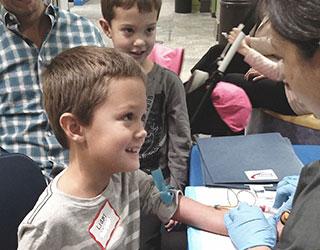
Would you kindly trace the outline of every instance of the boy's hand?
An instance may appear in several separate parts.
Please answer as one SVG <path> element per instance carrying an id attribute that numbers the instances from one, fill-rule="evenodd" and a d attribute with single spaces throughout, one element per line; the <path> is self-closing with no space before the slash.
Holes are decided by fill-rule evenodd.
<path id="1" fill-rule="evenodd" d="M 172 231 L 172 230 L 179 222 L 175 220 L 171 219 L 168 223 L 164 225 L 165 229 L 169 232 Z"/>
<path id="2" fill-rule="evenodd" d="M 246 56 L 250 48 L 247 43 L 247 38 L 246 38 L 242 40 L 238 49 L 238 52 L 244 56 Z M 239 28 L 235 27 L 230 32 L 228 36 L 228 42 L 232 44 L 240 33 L 242 31 Z"/>
<path id="3" fill-rule="evenodd" d="M 260 208 L 254 206 L 250 206 L 245 203 L 241 203 L 238 207 L 230 210 L 224 217 L 225 224 L 227 228 L 230 237 L 233 242 L 238 249 L 242 250 L 258 246 L 267 246 L 271 248 L 275 247 L 277 235 L 275 224 L 273 219 L 270 220 L 271 223 L 266 219 Z"/>

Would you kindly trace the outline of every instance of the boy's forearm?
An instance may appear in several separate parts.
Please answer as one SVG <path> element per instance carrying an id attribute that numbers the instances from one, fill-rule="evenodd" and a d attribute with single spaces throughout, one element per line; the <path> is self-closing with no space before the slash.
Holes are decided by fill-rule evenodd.
<path id="1" fill-rule="evenodd" d="M 227 235 L 227 231 L 224 222 L 224 218 L 225 210 L 218 210 L 213 207 L 205 205 L 190 199 L 182 195 L 180 198 L 178 207 L 173 217 L 173 219 L 177 220 L 184 223 L 198 228 L 207 231 L 223 235 Z"/>

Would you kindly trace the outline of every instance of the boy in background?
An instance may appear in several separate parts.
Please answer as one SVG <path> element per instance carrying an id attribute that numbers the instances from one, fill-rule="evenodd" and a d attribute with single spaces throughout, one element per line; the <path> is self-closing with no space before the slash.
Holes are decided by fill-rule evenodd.
<path id="1" fill-rule="evenodd" d="M 145 76 L 140 67 L 131 57 L 110 48 L 88 47 L 76 47 L 65 51 L 59 55 L 48 65 L 43 77 L 44 104 L 53 130 L 60 143 L 69 150 L 69 166 L 52 181 L 43 193 L 32 211 L 28 214 L 19 227 L 18 234 L 19 244 L 18 249 L 92 249 L 139 249 L 139 236 L 140 210 L 145 214 L 156 214 L 165 224 L 172 218 L 205 230 L 222 234 L 226 233 L 223 220 L 224 212 L 191 200 L 181 195 L 181 191 L 172 191 L 174 201 L 169 206 L 162 202 L 150 176 L 139 170 L 139 151 L 143 144 L 147 133 L 144 129 L 145 114 L 147 106 L 146 101 Z"/>
<path id="2" fill-rule="evenodd" d="M 186 103 L 185 91 L 182 82 L 176 74 L 152 62 L 148 57 L 153 48 L 156 38 L 156 27 L 161 6 L 161 0 L 101 0 L 101 6 L 103 18 L 100 20 L 100 24 L 105 33 L 112 41 L 115 48 L 133 57 L 142 67 L 147 76 L 147 105 L 146 126 L 147 136 L 144 144 L 140 152 L 140 168 L 149 175 L 152 170 L 160 167 L 166 180 L 172 187 L 183 190 L 187 183 L 188 165 L 188 158 L 191 147 L 191 136 L 189 120 Z M 155 217 L 148 217 L 142 216 L 142 222 L 141 226 L 142 234 L 141 238 L 142 242 L 154 242 L 154 245 L 160 245 L 160 221 Z M 152 247 L 146 244 L 145 249 L 159 249 L 156 247 Z M 144 249 L 143 244 L 140 248 Z"/>
<path id="3" fill-rule="evenodd" d="M 103 18 L 100 20 L 100 24 L 106 34 L 112 41 L 115 48 L 133 57 L 142 67 L 147 76 L 147 105 L 146 130 L 148 134 L 145 142 L 140 153 L 140 168 L 149 174 L 154 169 L 161 167 L 165 178 L 169 180 L 169 184 L 173 187 L 183 190 L 187 182 L 187 161 L 190 150 L 191 142 L 189 120 L 186 106 L 184 89 L 183 84 L 177 75 L 170 71 L 152 62 L 148 57 L 153 48 L 156 37 L 156 27 L 162 0 L 157 0 L 143 1 L 139 0 L 133 1 L 119 1 L 101 0 Z"/>

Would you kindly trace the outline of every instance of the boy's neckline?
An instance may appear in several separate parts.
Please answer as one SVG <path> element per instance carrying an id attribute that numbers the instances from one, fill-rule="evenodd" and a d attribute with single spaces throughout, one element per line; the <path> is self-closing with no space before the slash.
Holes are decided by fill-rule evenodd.
<path id="1" fill-rule="evenodd" d="M 87 187 L 90 188 L 86 191 L 84 190 L 88 189 L 84 186 L 88 183 L 84 182 L 79 185 L 79 183 L 72 181 L 75 179 L 79 180 L 79 175 L 75 178 L 70 178 L 68 171 L 67 172 L 68 168 L 61 173 L 56 177 L 60 176 L 58 177 L 56 181 L 56 189 L 68 196 L 76 197 L 82 199 L 91 199 L 96 197 L 103 193 L 105 189 L 107 189 L 110 183 L 111 177 L 107 179 L 103 185 L 100 190 L 91 190 L 89 189 L 93 187 Z"/>

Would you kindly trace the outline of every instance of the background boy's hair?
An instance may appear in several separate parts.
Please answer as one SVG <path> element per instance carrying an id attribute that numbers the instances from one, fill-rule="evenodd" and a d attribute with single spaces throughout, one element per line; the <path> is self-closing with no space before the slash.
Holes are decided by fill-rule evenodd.
<path id="1" fill-rule="evenodd" d="M 129 9 L 133 7 L 136 3 L 140 13 L 147 13 L 152 11 L 155 10 L 158 12 L 158 17 L 160 16 L 159 15 L 162 3 L 162 0 L 101 0 L 101 8 L 102 14 L 104 19 L 110 23 L 114 17 L 114 8 L 116 7 L 120 7 L 125 9 Z"/>
<path id="2" fill-rule="evenodd" d="M 129 77 L 136 77 L 142 79 L 145 83 L 145 75 L 140 67 L 133 58 L 112 48 L 106 48 L 91 46 L 80 46 L 65 51 L 54 58 L 46 68 L 43 74 L 43 83 L 44 105 L 52 128 L 58 140 L 64 148 L 68 148 L 68 142 L 64 132 L 59 123 L 60 116 L 65 112 L 69 112 L 76 116 L 79 121 L 85 125 L 89 125 L 92 119 L 93 113 L 97 107 L 103 103 L 107 97 L 109 84 L 111 79 L 117 79 Z"/>

